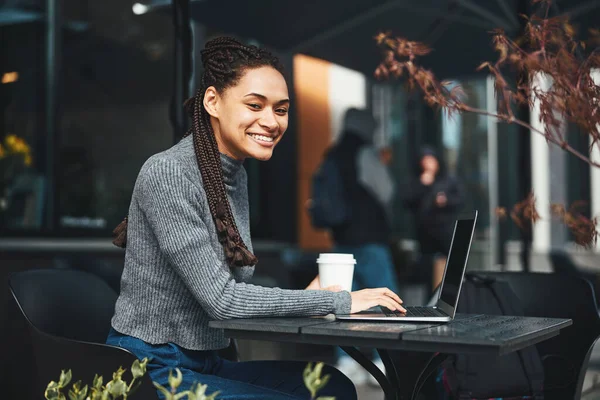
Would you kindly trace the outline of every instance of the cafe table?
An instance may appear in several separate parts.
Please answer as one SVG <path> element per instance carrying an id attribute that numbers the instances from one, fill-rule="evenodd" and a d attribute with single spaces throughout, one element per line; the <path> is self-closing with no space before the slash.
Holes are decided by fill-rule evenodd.
<path id="1" fill-rule="evenodd" d="M 330 315 L 322 317 L 290 317 L 235 319 L 209 322 L 212 328 L 223 329 L 226 336 L 231 338 L 318 345 L 338 345 L 372 374 L 382 387 L 386 400 L 414 400 L 428 377 L 452 354 L 472 354 L 502 356 L 522 349 L 553 337 L 572 324 L 572 320 L 568 319 L 464 314 L 458 314 L 450 323 L 437 323 L 341 321 Z M 382 373 L 370 360 L 359 351 L 361 347 L 377 349 L 386 368 L 386 374 Z"/>

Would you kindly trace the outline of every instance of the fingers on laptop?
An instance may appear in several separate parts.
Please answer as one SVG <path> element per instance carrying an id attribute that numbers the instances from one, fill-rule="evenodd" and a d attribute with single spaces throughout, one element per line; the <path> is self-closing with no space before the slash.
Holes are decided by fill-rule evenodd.
<path id="1" fill-rule="evenodd" d="M 397 302 L 401 304 L 403 303 L 403 300 L 395 293 L 389 289 L 387 288 L 383 288 L 384 292 L 384 294 L 390 297 L 396 301 Z"/>
<path id="2" fill-rule="evenodd" d="M 372 289 L 375 293 L 375 299 L 379 302 L 373 306 L 377 305 L 384 306 L 391 310 L 397 310 L 403 312 L 407 311 L 401 305 L 402 301 L 397 295 L 387 288 L 380 288 L 376 289 Z"/>

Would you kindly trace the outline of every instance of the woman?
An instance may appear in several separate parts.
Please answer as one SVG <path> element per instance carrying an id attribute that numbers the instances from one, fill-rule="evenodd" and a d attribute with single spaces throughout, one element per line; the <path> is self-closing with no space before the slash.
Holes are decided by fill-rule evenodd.
<path id="1" fill-rule="evenodd" d="M 406 195 L 404 199 L 405 205 L 414 213 L 417 236 L 422 256 L 433 257 L 432 282 L 432 290 L 436 289 L 442 281 L 447 257 L 451 244 L 453 230 L 456 217 L 464 202 L 464 191 L 461 184 L 456 177 L 447 174 L 443 164 L 433 149 L 425 146 L 421 151 L 415 170 L 416 176 L 405 191 Z"/>
<path id="2" fill-rule="evenodd" d="M 251 252 L 246 174 L 241 162 L 248 157 L 267 161 L 288 126 L 289 97 L 280 62 L 265 50 L 243 45 L 232 38 L 217 38 L 207 43 L 202 55 L 204 70 L 200 90 L 185 105 L 193 120 L 191 132 L 172 148 L 151 157 L 143 166 L 135 184 L 128 217 L 118 229 L 117 245 L 127 245 L 121 288 L 107 343 L 127 348 L 138 357 L 153 357 L 147 371 L 152 379 L 166 386 L 170 369 L 180 368 L 184 375 L 183 389 L 197 382 L 207 384 L 210 391 L 220 391 L 219 399 L 306 399 L 310 397 L 302 382 L 303 363 L 270 361 L 256 362 L 229 362 L 218 357 L 217 350 L 227 347 L 229 342 L 221 330 L 208 327 L 209 320 L 274 316 L 305 316 L 357 312 L 377 305 L 402 310 L 401 299 L 387 288 L 371 289 L 349 293 L 331 288 L 319 291 L 318 276 L 306 290 L 286 290 L 260 287 L 246 283 L 252 276 L 257 259 Z M 336 370 L 330 368 L 324 372 L 333 376 L 321 394 L 346 399 L 356 399 L 356 392 L 349 380 Z"/>

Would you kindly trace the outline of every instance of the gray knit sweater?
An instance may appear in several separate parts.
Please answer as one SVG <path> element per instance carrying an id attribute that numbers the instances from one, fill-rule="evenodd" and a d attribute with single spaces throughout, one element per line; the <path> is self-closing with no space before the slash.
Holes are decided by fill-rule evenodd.
<path id="1" fill-rule="evenodd" d="M 195 156 L 191 137 L 187 137 L 171 148 L 148 159 L 141 169 L 134 188 L 129 213 L 125 265 L 121 281 L 121 289 L 111 326 L 119 332 L 139 338 L 151 344 L 172 342 L 184 348 L 196 350 L 214 350 L 226 347 L 228 343 L 222 330 L 209 328 L 208 321 L 222 319 L 279 316 L 307 316 L 350 312 L 351 298 L 348 292 L 311 291 L 261 287 L 247 283 L 253 275 L 254 267 L 228 267 L 212 219 Z M 240 233 L 248 248 L 252 250 L 249 226 L 249 212 L 247 192 L 247 177 L 242 163 L 222 155 L 221 159 L 228 197 Z"/>

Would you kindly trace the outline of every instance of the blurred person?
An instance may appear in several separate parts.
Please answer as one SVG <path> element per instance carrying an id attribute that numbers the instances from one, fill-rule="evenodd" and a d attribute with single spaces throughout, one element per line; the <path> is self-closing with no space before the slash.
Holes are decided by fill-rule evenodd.
<path id="1" fill-rule="evenodd" d="M 341 180 L 341 197 L 347 210 L 347 217 L 343 223 L 330 227 L 334 244 L 334 253 L 352 253 L 356 260 L 353 283 L 353 291 L 370 287 L 387 287 L 396 293 L 398 288 L 389 243 L 391 234 L 390 215 L 391 202 L 394 192 L 394 182 L 384 161 L 388 161 L 391 155 L 376 148 L 374 144 L 374 134 L 376 127 L 376 122 L 370 111 L 353 108 L 349 108 L 344 116 L 343 127 L 338 142 L 327 151 L 325 158 L 333 158 L 337 166 Z M 341 349 L 336 348 L 337 362 L 336 366 L 357 384 L 363 383 L 367 378 L 372 383 L 377 383 L 367 372 Z M 383 372 L 384 366 L 380 358 L 374 353 L 374 362 Z"/>
<path id="2" fill-rule="evenodd" d="M 349 292 L 333 287 L 317 290 L 314 284 L 306 290 L 285 290 L 248 284 L 258 260 L 253 253 L 250 235 L 247 176 L 242 164 L 247 157 L 267 161 L 288 127 L 289 94 L 279 61 L 265 50 L 243 44 L 231 38 L 218 38 L 208 42 L 202 53 L 204 69 L 199 90 L 185 105 L 193 120 L 193 126 L 178 144 L 149 158 L 141 168 L 133 192 L 128 217 L 115 230 L 115 244 L 126 248 L 125 262 L 120 291 L 107 343 L 128 349 L 139 358 L 149 357 L 148 373 L 152 380 L 166 387 L 170 370 L 178 368 L 183 372 L 183 387 L 188 388 L 196 381 L 208 385 L 209 391 L 220 391 L 219 399 L 305 399 L 311 397 L 303 383 L 304 362 L 278 361 L 230 362 L 219 357 L 217 350 L 226 348 L 229 343 L 222 330 L 209 328 L 208 321 L 235 318 L 324 315 L 330 313 L 353 313 L 379 305 L 402 311 L 401 299 L 388 288 L 380 288 Z M 356 400 L 356 391 L 350 380 L 332 367 L 326 367 L 323 372 L 332 378 L 320 395 Z"/>
<path id="3" fill-rule="evenodd" d="M 433 148 L 425 146 L 421 151 L 415 166 L 415 176 L 409 183 L 404 192 L 404 203 L 414 214 L 417 238 L 420 248 L 421 256 L 433 258 L 432 279 L 431 284 L 433 290 L 438 287 L 442 280 L 448 252 L 450 248 L 455 220 L 464 202 L 464 195 L 462 185 L 457 178 L 448 174 L 446 168 Z"/>

